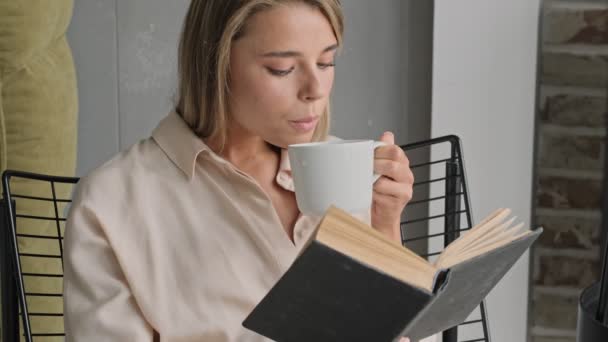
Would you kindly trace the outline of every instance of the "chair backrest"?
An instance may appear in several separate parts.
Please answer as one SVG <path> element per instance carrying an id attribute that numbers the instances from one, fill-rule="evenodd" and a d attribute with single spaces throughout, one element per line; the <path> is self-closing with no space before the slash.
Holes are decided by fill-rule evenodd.
<path id="1" fill-rule="evenodd" d="M 404 210 L 402 221 L 402 240 L 403 244 L 429 260 L 434 261 L 444 248 L 462 233 L 472 227 L 472 215 L 465 173 L 464 160 L 460 139 L 456 136 L 452 135 L 401 146 L 410 161 L 410 165 L 415 177 L 413 197 Z M 483 301 L 469 317 L 466 322 L 443 333 L 443 342 L 470 341 L 490 341 L 485 303 Z"/>
<path id="2" fill-rule="evenodd" d="M 18 317 L 21 316 L 23 334 L 25 341 L 62 341 L 64 336 L 63 321 L 63 239 L 66 217 L 74 185 L 78 182 L 78 178 L 49 176 L 22 172 L 6 171 L 3 175 L 3 203 L 5 216 L 2 243 L 2 294 L 3 304 L 2 329 L 3 341 L 19 341 L 19 326 Z"/>
<path id="3" fill-rule="evenodd" d="M 2 251 L 1 255 L 3 312 L 3 341 L 16 341 L 19 332 L 17 301 L 21 310 L 23 333 L 27 342 L 31 341 L 34 336 L 38 342 L 44 338 L 60 338 L 64 335 L 62 310 L 51 310 L 41 311 L 35 306 L 49 308 L 62 308 L 63 246 L 62 242 L 66 215 L 74 185 L 78 182 L 78 178 L 46 176 L 20 172 L 6 171 L 3 176 L 4 205 L 7 219 L 2 234 Z M 458 237 L 460 233 L 472 227 L 472 216 L 466 181 L 463 155 L 459 138 L 454 135 L 401 146 L 410 160 L 410 166 L 415 175 L 414 196 L 404 211 L 402 223 L 402 243 L 432 261 L 446 245 Z M 485 305 L 483 301 L 466 322 L 443 333 L 443 342 L 471 341 L 490 341 Z"/>

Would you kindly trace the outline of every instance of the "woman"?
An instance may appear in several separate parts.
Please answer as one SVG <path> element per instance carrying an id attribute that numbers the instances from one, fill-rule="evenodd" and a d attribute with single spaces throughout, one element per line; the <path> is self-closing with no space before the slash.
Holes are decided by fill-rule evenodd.
<path id="1" fill-rule="evenodd" d="M 329 118 L 329 98 L 333 84 L 335 55 L 342 42 L 343 24 L 339 0 L 284 1 L 280 0 L 193 0 L 186 16 L 179 48 L 179 99 L 175 110 L 162 120 L 151 136 L 118 155 L 82 180 L 69 215 L 65 244 L 65 320 L 67 341 L 266 341 L 263 337 L 243 328 L 241 322 L 256 304 L 287 269 L 318 222 L 316 218 L 299 215 L 285 148 L 290 144 L 327 139 Z M 413 178 L 406 157 L 389 132 L 380 138 L 390 145 L 377 149 L 374 170 L 384 176 L 374 186 L 371 225 L 389 237 L 399 239 L 400 214 L 411 197 Z"/>

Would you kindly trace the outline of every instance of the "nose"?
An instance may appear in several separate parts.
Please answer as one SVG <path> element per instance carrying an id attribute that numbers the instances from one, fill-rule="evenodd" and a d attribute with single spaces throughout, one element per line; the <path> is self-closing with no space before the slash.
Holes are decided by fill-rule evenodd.
<path id="1" fill-rule="evenodd" d="M 300 90 L 299 96 L 302 101 L 307 102 L 313 102 L 320 99 L 324 96 L 324 90 L 319 76 L 318 71 L 312 71 L 312 70 L 306 74 L 305 78 L 303 78 L 303 84 Z"/>

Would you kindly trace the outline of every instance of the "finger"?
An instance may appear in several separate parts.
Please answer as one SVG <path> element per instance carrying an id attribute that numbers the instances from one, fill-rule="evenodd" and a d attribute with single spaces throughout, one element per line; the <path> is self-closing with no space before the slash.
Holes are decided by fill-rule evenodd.
<path id="1" fill-rule="evenodd" d="M 402 149 L 396 145 L 389 145 L 383 146 L 377 148 L 374 155 L 375 159 L 385 159 L 397 161 L 404 162 L 409 166 L 409 160 Z"/>
<path id="2" fill-rule="evenodd" d="M 410 342 L 410 339 L 405 337 L 402 337 L 400 340 L 400 342 Z"/>
<path id="3" fill-rule="evenodd" d="M 404 163 L 386 159 L 378 159 L 374 161 L 374 173 L 390 178 L 398 182 L 413 184 L 413 174 L 407 165 Z"/>
<path id="4" fill-rule="evenodd" d="M 392 132 L 388 131 L 386 132 L 385 132 L 381 135 L 380 140 L 388 145 L 394 145 L 394 135 Z"/>
<path id="5" fill-rule="evenodd" d="M 374 192 L 380 195 L 389 196 L 401 203 L 406 203 L 410 201 L 412 197 L 413 193 L 413 188 L 411 184 L 399 183 L 386 178 L 381 178 L 375 183 L 373 188 Z"/>
<path id="6" fill-rule="evenodd" d="M 372 196 L 372 200 L 374 204 L 377 208 L 381 209 L 383 213 L 391 212 L 392 213 L 400 213 L 403 209 L 404 205 L 402 201 L 398 200 L 395 196 L 385 194 L 374 191 Z"/>

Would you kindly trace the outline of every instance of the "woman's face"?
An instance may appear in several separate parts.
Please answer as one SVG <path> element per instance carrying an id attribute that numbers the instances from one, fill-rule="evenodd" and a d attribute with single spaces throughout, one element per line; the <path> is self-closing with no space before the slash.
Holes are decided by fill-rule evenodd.
<path id="1" fill-rule="evenodd" d="M 230 58 L 230 83 L 229 106 L 232 128 L 237 128 L 240 133 L 257 136 L 271 144 L 285 148 L 288 144 L 307 142 L 311 141 L 317 123 L 327 106 L 334 79 L 334 61 L 337 45 L 337 40 L 329 22 L 319 10 L 305 4 L 297 2 L 257 13 L 251 17 L 246 26 L 244 35 L 233 43 Z"/>

